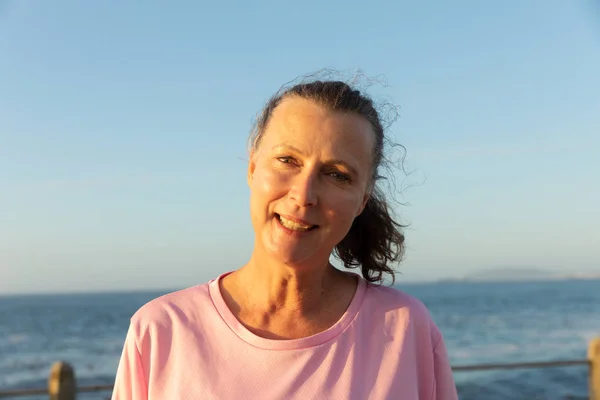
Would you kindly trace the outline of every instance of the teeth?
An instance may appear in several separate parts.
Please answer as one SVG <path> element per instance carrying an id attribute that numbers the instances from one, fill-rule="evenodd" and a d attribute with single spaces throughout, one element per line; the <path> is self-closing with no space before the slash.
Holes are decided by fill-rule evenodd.
<path id="1" fill-rule="evenodd" d="M 301 224 L 284 218 L 285 217 L 279 216 L 279 218 L 283 226 L 289 229 L 293 230 L 306 231 L 308 230 L 313 226 Z"/>

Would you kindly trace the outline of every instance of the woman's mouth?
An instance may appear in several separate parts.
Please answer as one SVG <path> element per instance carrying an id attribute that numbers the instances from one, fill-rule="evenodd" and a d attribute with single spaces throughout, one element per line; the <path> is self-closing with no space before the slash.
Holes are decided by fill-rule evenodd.
<path id="1" fill-rule="evenodd" d="M 310 225 L 296 221 L 291 220 L 284 217 L 278 214 L 276 214 L 277 217 L 282 226 L 288 229 L 293 231 L 306 232 L 310 231 L 318 227 L 317 225 Z"/>

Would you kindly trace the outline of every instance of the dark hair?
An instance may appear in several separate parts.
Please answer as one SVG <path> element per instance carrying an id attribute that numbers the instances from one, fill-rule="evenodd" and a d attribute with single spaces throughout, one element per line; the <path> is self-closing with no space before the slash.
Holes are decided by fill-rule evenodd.
<path id="1" fill-rule="evenodd" d="M 283 99 L 296 96 L 313 101 L 329 110 L 355 113 L 367 119 L 371 124 L 376 137 L 373 154 L 372 175 L 371 183 L 372 189 L 370 197 L 364 210 L 354 221 L 347 235 L 335 248 L 335 254 L 343 263 L 346 268 L 355 268 L 360 266 L 364 278 L 371 283 L 383 283 L 384 274 L 390 274 L 393 282 L 395 278 L 394 271 L 389 264 L 401 260 L 404 254 L 404 237 L 401 224 L 397 223 L 390 214 L 389 207 L 384 195 L 375 184 L 380 179 L 379 170 L 384 158 L 384 130 L 379 114 L 370 98 L 341 81 L 315 81 L 308 83 L 302 83 L 277 93 L 269 100 L 258 119 L 250 139 L 251 150 L 257 149 L 274 110 Z"/>

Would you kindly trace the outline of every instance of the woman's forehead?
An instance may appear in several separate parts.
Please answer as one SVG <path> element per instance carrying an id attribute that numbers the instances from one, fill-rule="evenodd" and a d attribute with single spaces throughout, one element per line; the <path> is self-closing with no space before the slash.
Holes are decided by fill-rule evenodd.
<path id="1" fill-rule="evenodd" d="M 374 144 L 375 136 L 372 126 L 367 119 L 354 112 L 333 111 L 313 101 L 298 97 L 293 97 L 284 100 L 275 108 L 264 133 L 272 144 L 279 141 L 294 142 L 303 142 L 308 140 L 314 144 L 337 146 L 357 146 L 372 150 Z"/>

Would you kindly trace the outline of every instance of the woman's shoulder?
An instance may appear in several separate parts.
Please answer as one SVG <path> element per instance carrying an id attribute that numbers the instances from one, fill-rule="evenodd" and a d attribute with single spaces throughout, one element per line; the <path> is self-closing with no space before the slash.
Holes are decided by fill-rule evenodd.
<path id="1" fill-rule="evenodd" d="M 382 306 L 391 310 L 407 310 L 420 315 L 428 316 L 429 314 L 428 310 L 424 303 L 419 299 L 395 287 L 379 285 L 367 284 L 366 300 L 379 304 Z"/>
<path id="2" fill-rule="evenodd" d="M 131 325 L 143 330 L 151 325 L 159 327 L 169 327 L 174 324 L 196 318 L 203 313 L 207 306 L 212 304 L 209 292 L 208 283 L 203 283 L 162 295 L 147 302 L 136 311 L 131 318 Z"/>
<path id="3" fill-rule="evenodd" d="M 388 325 L 397 327 L 401 329 L 415 329 L 419 332 L 424 333 L 429 333 L 434 341 L 440 337 L 440 332 L 431 315 L 429 310 L 423 301 L 414 296 L 407 293 L 396 287 L 369 285 L 365 297 L 364 310 L 375 319 Z"/>

